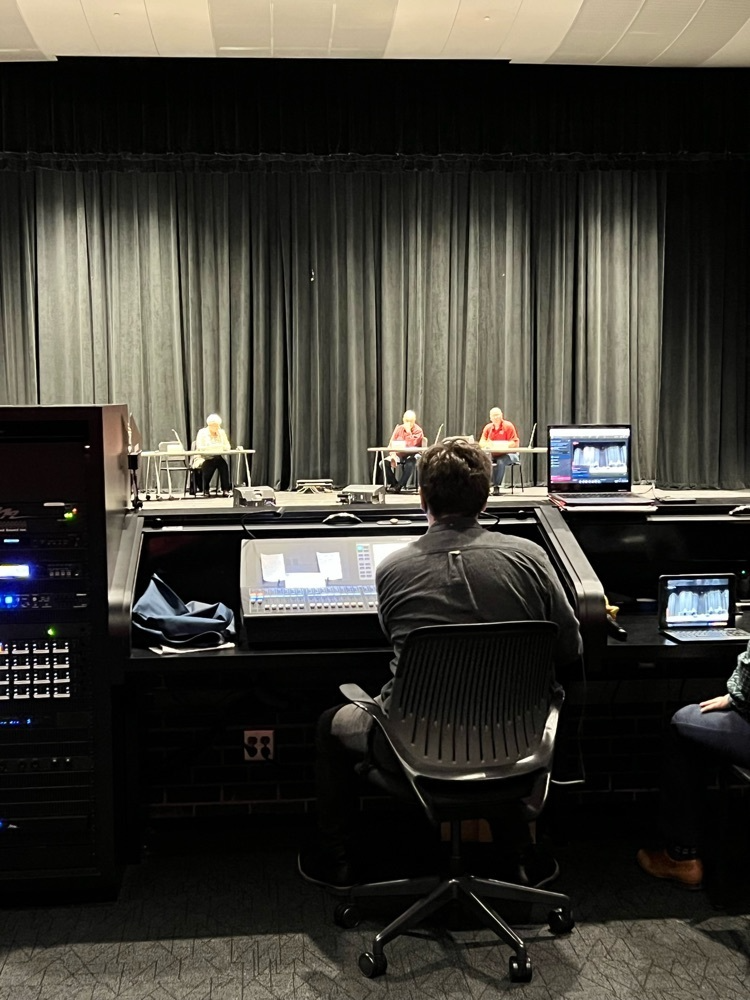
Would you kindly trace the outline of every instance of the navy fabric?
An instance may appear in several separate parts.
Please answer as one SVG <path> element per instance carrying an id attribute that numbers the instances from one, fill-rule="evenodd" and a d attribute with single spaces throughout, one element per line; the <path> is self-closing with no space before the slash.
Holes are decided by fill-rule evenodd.
<path id="1" fill-rule="evenodd" d="M 234 612 L 222 603 L 209 604 L 193 601 L 186 603 L 158 576 L 154 574 L 144 593 L 134 606 L 132 620 L 134 644 L 141 646 L 166 645 L 176 647 L 188 647 L 209 648 L 231 640 L 235 635 Z"/>

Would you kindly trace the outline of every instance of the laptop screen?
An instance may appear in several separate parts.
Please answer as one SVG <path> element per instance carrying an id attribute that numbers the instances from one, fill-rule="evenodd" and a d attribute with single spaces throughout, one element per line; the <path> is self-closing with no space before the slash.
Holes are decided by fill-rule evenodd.
<path id="1" fill-rule="evenodd" d="M 691 575 L 661 576 L 659 580 L 659 628 L 689 627 L 730 626 L 734 624 L 734 592 L 735 574 Z"/>
<path id="2" fill-rule="evenodd" d="M 548 488 L 550 492 L 565 494 L 630 491 L 632 482 L 631 441 L 631 426 L 623 424 L 595 425 L 570 425 L 548 425 Z"/>

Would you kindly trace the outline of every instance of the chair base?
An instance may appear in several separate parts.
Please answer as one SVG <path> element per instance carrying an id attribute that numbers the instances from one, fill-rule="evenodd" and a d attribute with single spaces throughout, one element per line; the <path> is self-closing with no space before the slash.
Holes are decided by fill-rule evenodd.
<path id="1" fill-rule="evenodd" d="M 360 957 L 359 967 L 365 976 L 372 977 L 384 973 L 387 965 L 383 949 L 393 939 L 415 927 L 450 902 L 457 901 L 465 911 L 476 917 L 515 952 L 510 964 L 510 976 L 513 981 L 530 981 L 531 965 L 523 940 L 496 911 L 486 904 L 482 897 L 549 906 L 548 923 L 551 931 L 557 934 L 571 931 L 574 925 L 569 897 L 563 894 L 470 875 L 459 875 L 442 879 L 436 876 L 382 882 L 356 886 L 349 893 L 349 903 L 340 904 L 336 911 L 336 922 L 345 927 L 356 926 L 359 920 L 355 900 L 365 898 L 422 895 L 419 899 L 375 936 L 371 950 Z"/>

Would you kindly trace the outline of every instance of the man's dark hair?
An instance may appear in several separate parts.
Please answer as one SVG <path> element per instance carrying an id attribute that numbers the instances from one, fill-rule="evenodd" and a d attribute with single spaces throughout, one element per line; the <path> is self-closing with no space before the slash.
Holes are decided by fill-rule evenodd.
<path id="1" fill-rule="evenodd" d="M 430 447 L 423 453 L 419 468 L 419 481 L 425 504 L 435 518 L 443 518 L 450 515 L 467 516 L 476 516 L 483 510 L 489 494 L 491 471 L 491 460 L 488 453 L 475 444 L 459 439 L 445 440 Z"/>

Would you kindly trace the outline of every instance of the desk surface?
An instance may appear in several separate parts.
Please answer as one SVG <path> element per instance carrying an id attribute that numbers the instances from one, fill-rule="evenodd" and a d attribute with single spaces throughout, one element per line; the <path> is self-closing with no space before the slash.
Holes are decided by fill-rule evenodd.
<path id="1" fill-rule="evenodd" d="M 157 457 L 186 457 L 198 455 L 235 454 L 239 455 L 244 454 L 254 454 L 256 450 L 240 447 L 225 449 L 218 451 L 210 451 L 185 449 L 162 451 L 157 450 L 143 451 L 140 453 L 142 457 L 150 458 Z"/>
<path id="2" fill-rule="evenodd" d="M 504 447 L 502 442 L 490 442 L 479 445 L 482 449 L 492 453 L 504 454 L 505 453 L 528 454 L 546 454 L 549 448 L 540 446 L 530 447 L 526 446 Z"/>
<path id="3" fill-rule="evenodd" d="M 640 614 L 627 615 L 619 614 L 616 622 L 627 631 L 627 640 L 619 641 L 610 636 L 607 641 L 607 657 L 614 655 L 618 657 L 629 658 L 636 654 L 643 655 L 645 659 L 661 658 L 680 659 L 696 659 L 736 657 L 747 647 L 747 641 L 742 639 L 728 642 L 676 642 L 663 635 L 658 629 L 657 616 L 649 614 Z M 742 615 L 737 615 L 737 627 L 748 627 L 743 621 Z"/>
<path id="4" fill-rule="evenodd" d="M 492 453 L 542 454 L 549 450 L 545 447 L 530 447 L 526 446 L 508 447 L 501 447 L 498 442 L 494 444 L 498 446 L 490 445 L 481 445 L 482 449 Z M 416 453 L 426 451 L 428 446 L 419 446 L 415 447 L 407 446 L 401 446 L 396 443 L 384 445 L 368 447 L 367 451 L 375 453 L 389 451 L 411 453 Z"/>
<path id="5" fill-rule="evenodd" d="M 396 443 L 380 446 L 374 446 L 368 447 L 367 451 L 375 453 L 385 452 L 412 453 L 420 453 L 426 451 L 428 446 L 407 446 Z"/>

